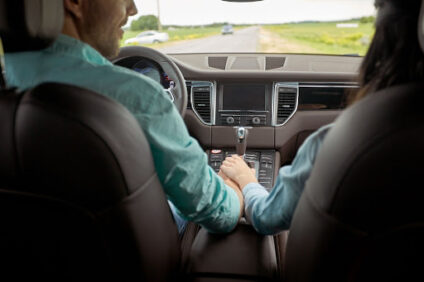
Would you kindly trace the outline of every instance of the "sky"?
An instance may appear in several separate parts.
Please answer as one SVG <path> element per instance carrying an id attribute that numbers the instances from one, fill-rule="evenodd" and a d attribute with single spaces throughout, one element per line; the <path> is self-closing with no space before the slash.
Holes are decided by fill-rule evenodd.
<path id="1" fill-rule="evenodd" d="M 160 18 L 163 25 L 197 25 L 208 24 L 216 22 L 227 22 L 235 24 L 278 23 L 283 23 L 309 20 L 328 21 L 349 19 L 364 16 L 375 15 L 374 0 L 264 0 L 260 2 L 240 3 L 235 3 L 218 0 L 134 0 L 139 11 L 137 15 L 130 18 L 129 23 L 132 20 L 141 16 L 150 14 L 157 15 L 157 3 L 160 2 Z"/>

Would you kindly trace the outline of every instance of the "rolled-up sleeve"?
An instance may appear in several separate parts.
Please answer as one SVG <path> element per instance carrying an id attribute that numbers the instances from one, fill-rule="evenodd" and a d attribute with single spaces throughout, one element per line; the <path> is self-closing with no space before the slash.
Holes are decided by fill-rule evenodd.
<path id="1" fill-rule="evenodd" d="M 183 218 L 198 223 L 211 232 L 229 232 L 235 227 L 239 219 L 240 203 L 237 195 L 234 190 L 227 186 L 208 164 L 207 156 L 197 141 L 190 136 L 183 120 L 176 108 L 163 92 L 162 88 L 157 88 L 153 86 L 149 89 L 143 88 L 144 94 L 132 99 L 127 94 L 123 100 L 127 106 L 137 119 L 141 126 L 150 145 L 156 169 L 160 180 L 170 201 L 175 205 Z"/>

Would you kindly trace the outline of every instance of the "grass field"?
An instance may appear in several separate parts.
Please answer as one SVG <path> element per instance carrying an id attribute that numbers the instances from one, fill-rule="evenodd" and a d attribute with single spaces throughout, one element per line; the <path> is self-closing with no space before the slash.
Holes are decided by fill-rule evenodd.
<path id="1" fill-rule="evenodd" d="M 300 23 L 296 24 L 264 25 L 261 27 L 259 52 L 302 53 L 329 54 L 343 55 L 348 54 L 356 54 L 362 56 L 366 53 L 374 33 L 374 27 L 373 23 L 359 24 L 358 28 L 337 28 L 335 21 L 324 23 Z M 155 44 L 145 44 L 145 46 L 158 48 L 175 43 L 175 42 L 200 38 L 220 34 L 222 27 L 182 27 L 182 28 L 163 30 L 168 33 L 170 38 L 168 42 Z M 134 37 L 142 31 L 126 31 L 121 42 L 121 46 L 124 46 L 124 41 L 129 38 Z M 235 31 L 244 27 L 234 27 Z"/>
<path id="2" fill-rule="evenodd" d="M 169 37 L 169 41 L 164 43 L 154 44 L 147 44 L 144 46 L 152 46 L 159 47 L 162 45 L 166 45 L 170 43 L 185 40 L 195 39 L 213 35 L 220 34 L 221 30 L 221 27 L 197 27 L 191 28 L 185 27 L 183 28 L 164 30 L 163 31 L 168 33 Z M 126 31 L 121 42 L 121 46 L 125 46 L 124 41 L 129 38 L 134 37 L 142 31 Z"/>
<path id="3" fill-rule="evenodd" d="M 295 45 L 300 51 L 292 50 L 293 53 L 311 52 L 325 54 L 353 54 L 364 55 L 368 48 L 374 32 L 374 28 L 373 23 L 359 24 L 358 28 L 337 28 L 335 23 L 301 23 L 297 24 L 267 25 L 261 27 L 268 33 L 274 35 L 274 39 L 282 39 L 281 45 L 285 43 Z M 270 47 L 269 41 L 261 42 L 261 51 L 266 52 Z M 280 47 L 285 50 L 283 52 L 291 52 L 284 49 L 284 45 Z M 278 52 L 273 45 L 273 52 Z"/>

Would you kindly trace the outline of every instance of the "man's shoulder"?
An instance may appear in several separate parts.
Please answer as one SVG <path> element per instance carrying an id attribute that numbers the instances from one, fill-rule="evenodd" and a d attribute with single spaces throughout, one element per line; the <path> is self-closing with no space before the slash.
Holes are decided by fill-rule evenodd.
<path id="1" fill-rule="evenodd" d="M 133 90 L 140 90 L 140 89 L 153 91 L 154 92 L 159 92 L 163 90 L 160 84 L 151 79 L 132 70 L 122 67 L 110 64 L 112 65 L 104 65 L 93 68 L 93 72 L 99 74 L 99 76 L 103 77 L 102 82 L 110 85 L 114 87 L 123 87 L 125 88 L 138 87 Z"/>
<path id="2" fill-rule="evenodd" d="M 106 65 L 95 66 L 87 68 L 83 73 L 78 76 L 82 79 L 77 84 L 93 91 L 104 95 L 122 104 L 134 114 L 138 113 L 151 114 L 155 113 L 159 114 L 166 111 L 172 104 L 171 99 L 164 99 L 166 96 L 162 85 L 150 78 L 129 69 L 109 64 Z"/>

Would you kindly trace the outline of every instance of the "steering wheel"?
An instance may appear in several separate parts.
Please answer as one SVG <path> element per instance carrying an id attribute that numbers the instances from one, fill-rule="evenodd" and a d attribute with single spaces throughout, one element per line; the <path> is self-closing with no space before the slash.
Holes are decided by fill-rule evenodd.
<path id="1" fill-rule="evenodd" d="M 118 56 L 111 61 L 116 65 L 132 68 L 127 62 L 132 59 L 147 59 L 154 62 L 160 66 L 167 75 L 174 83 L 172 86 L 165 90 L 177 108 L 182 117 L 184 117 L 187 106 L 188 95 L 184 77 L 176 64 L 165 54 L 153 49 L 141 46 L 128 46 L 126 47 L 122 47 Z"/>

